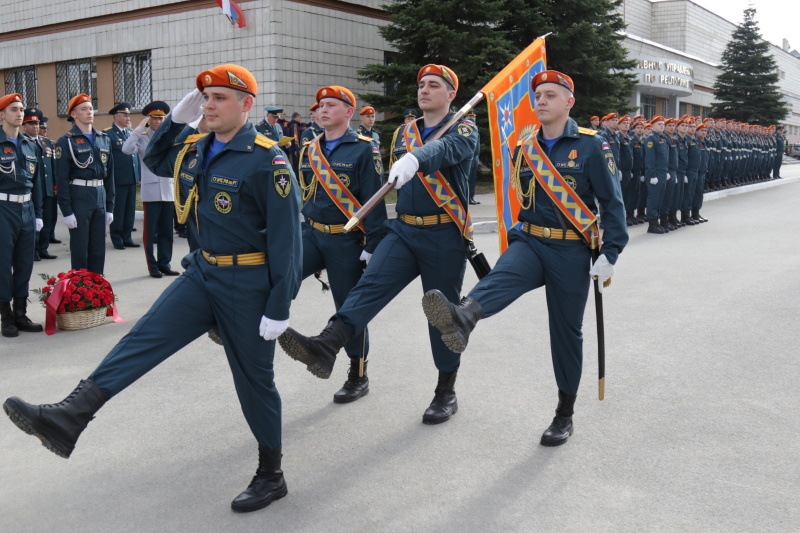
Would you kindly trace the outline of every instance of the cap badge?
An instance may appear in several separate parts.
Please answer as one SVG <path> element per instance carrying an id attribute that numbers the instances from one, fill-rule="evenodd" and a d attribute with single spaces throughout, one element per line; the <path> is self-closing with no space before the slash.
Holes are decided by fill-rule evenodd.
<path id="1" fill-rule="evenodd" d="M 247 89 L 247 84 L 234 74 L 229 71 L 227 71 L 227 72 L 229 79 L 229 83 L 233 86 L 235 86 L 243 89 Z"/>

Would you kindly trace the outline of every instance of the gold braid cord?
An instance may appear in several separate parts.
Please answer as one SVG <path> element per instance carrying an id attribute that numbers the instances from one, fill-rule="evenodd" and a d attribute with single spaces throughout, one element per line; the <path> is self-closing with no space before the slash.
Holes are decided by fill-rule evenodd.
<path id="1" fill-rule="evenodd" d="M 302 201 L 305 202 L 314 197 L 316 191 L 317 179 L 316 175 L 312 173 L 311 183 L 307 185 L 304 180 L 303 173 L 300 168 L 308 146 L 312 141 L 304 144 L 300 152 L 297 177 L 300 185 L 303 192 L 302 197 Z"/>
<path id="2" fill-rule="evenodd" d="M 195 183 L 191 188 L 185 203 L 181 203 L 180 194 L 180 177 L 179 177 L 181 165 L 186 153 L 191 146 L 187 144 L 181 150 L 177 156 L 173 172 L 174 184 L 174 202 L 177 218 L 179 224 L 185 224 L 193 204 L 196 205 L 199 199 L 197 192 L 197 184 Z"/>
<path id="3" fill-rule="evenodd" d="M 527 191 L 522 192 L 522 187 L 520 175 L 521 167 L 524 157 L 523 151 L 520 146 L 515 162 L 512 173 L 512 187 L 516 190 L 516 195 L 521 205 L 521 209 L 528 209 L 534 204 L 534 196 L 536 181 L 535 177 L 532 176 Z"/>
<path id="4" fill-rule="evenodd" d="M 399 126 L 394 132 L 390 146 L 390 147 L 389 170 L 392 165 L 396 162 L 397 158 L 394 153 L 394 148 L 397 140 L 398 134 L 403 126 Z"/>

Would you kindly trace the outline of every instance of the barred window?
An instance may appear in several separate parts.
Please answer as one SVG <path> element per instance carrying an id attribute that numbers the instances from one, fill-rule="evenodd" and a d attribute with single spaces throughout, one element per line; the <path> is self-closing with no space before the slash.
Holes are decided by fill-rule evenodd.
<path id="1" fill-rule="evenodd" d="M 648 118 L 656 115 L 656 100 L 655 96 L 649 95 L 641 95 L 641 114 Z"/>
<path id="2" fill-rule="evenodd" d="M 23 104 L 27 107 L 38 107 L 38 97 L 36 71 L 35 65 L 9 69 L 5 71 L 5 94 L 19 93 L 22 97 Z"/>
<path id="3" fill-rule="evenodd" d="M 95 58 L 86 58 L 56 63 L 57 105 L 57 112 L 59 116 L 67 116 L 68 105 L 71 98 L 79 94 L 88 94 L 92 99 L 92 105 L 97 108 L 97 87 L 96 64 Z"/>
<path id="4" fill-rule="evenodd" d="M 141 109 L 152 100 L 151 63 L 151 51 L 147 50 L 127 54 L 115 55 L 113 59 L 113 69 L 115 102 L 127 102 L 135 109 Z"/>

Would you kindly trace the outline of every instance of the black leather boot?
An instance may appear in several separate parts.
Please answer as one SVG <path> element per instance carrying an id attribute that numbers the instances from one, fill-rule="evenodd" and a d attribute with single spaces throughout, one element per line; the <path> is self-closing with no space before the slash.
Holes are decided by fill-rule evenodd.
<path id="1" fill-rule="evenodd" d="M 670 226 L 668 222 L 668 215 L 660 215 L 660 223 L 661 227 L 665 230 L 664 233 L 668 233 L 672 228 Z"/>
<path id="2" fill-rule="evenodd" d="M 247 489 L 236 497 L 231 503 L 231 508 L 238 512 L 250 512 L 264 508 L 274 501 L 287 495 L 288 491 L 281 467 L 281 448 L 272 450 L 259 446 L 259 463 L 256 473 Z"/>
<path id="3" fill-rule="evenodd" d="M 689 225 L 692 226 L 697 224 L 699 222 L 695 222 L 690 216 L 690 215 L 689 211 L 681 211 L 681 222 L 685 224 L 685 225 Z"/>
<path id="4" fill-rule="evenodd" d="M 60 457 L 69 458 L 81 433 L 106 401 L 105 395 L 95 383 L 83 379 L 74 391 L 62 401 L 56 404 L 31 405 L 17 397 L 8 398 L 3 406 L 5 412 L 21 430 L 40 439 L 45 447 Z"/>
<path id="5" fill-rule="evenodd" d="M 680 228 L 683 225 L 678 221 L 677 216 L 677 212 L 675 211 L 671 211 L 673 212 L 669 212 L 667 220 L 671 230 Z"/>
<path id="6" fill-rule="evenodd" d="M 639 209 L 637 213 L 636 220 L 641 224 L 642 224 L 647 221 L 645 214 L 645 210 L 643 209 Z"/>
<path id="7" fill-rule="evenodd" d="M 15 323 L 15 317 L 11 306 L 11 302 L 0 302 L 0 317 L 2 328 L 2 337 L 16 337 L 19 335 L 17 327 Z"/>
<path id="8" fill-rule="evenodd" d="M 694 217 L 699 223 L 703 223 L 708 221 L 708 220 L 701 216 L 700 213 L 699 209 L 692 211 L 693 215 L 693 219 Z"/>
<path id="9" fill-rule="evenodd" d="M 541 445 L 550 447 L 564 444 L 573 432 L 573 426 L 572 419 L 574 404 L 576 399 L 576 395 L 568 395 L 558 390 L 559 401 L 555 416 L 551 424 L 543 434 L 540 441 Z"/>
<path id="10" fill-rule="evenodd" d="M 363 375 L 360 375 L 360 358 L 356 357 L 351 359 L 347 380 L 341 389 L 335 393 L 333 399 L 334 403 L 349 403 L 355 401 L 369 393 L 369 380 L 366 372 L 368 361 L 364 360 Z"/>
<path id="11" fill-rule="evenodd" d="M 336 359 L 336 355 L 347 342 L 351 336 L 348 326 L 334 315 L 319 335 L 307 338 L 291 328 L 287 329 L 278 339 L 281 346 L 290 357 L 307 365 L 309 372 L 322 379 L 329 379 Z"/>
<path id="12" fill-rule="evenodd" d="M 476 324 L 483 316 L 483 311 L 479 303 L 473 299 L 464 296 L 458 306 L 452 303 L 438 290 L 434 289 L 425 293 L 422 300 L 423 309 L 429 323 L 438 329 L 442 335 L 442 339 L 447 348 L 457 353 L 462 353 L 466 349 L 469 337 Z"/>
<path id="13" fill-rule="evenodd" d="M 34 323 L 26 316 L 27 306 L 27 298 L 21 297 L 17 297 L 13 299 L 13 306 L 15 325 L 19 331 L 30 332 L 42 332 L 43 328 L 42 325 Z"/>
<path id="14" fill-rule="evenodd" d="M 668 230 L 664 228 L 659 224 L 658 219 L 648 219 L 649 225 L 647 233 L 659 234 L 663 234 L 668 232 Z"/>
<path id="15" fill-rule="evenodd" d="M 424 424 L 439 424 L 447 421 L 457 412 L 458 408 L 454 385 L 456 380 L 457 372 L 448 373 L 440 371 L 434 398 L 429 406 L 424 413 L 422 420 Z"/>

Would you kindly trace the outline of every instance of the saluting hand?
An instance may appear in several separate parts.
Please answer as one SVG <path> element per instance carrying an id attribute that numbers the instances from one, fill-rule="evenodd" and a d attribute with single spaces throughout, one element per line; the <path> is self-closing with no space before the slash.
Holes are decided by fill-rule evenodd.
<path id="1" fill-rule="evenodd" d="M 189 93 L 176 105 L 171 114 L 173 123 L 184 124 L 191 123 L 202 116 L 203 94 L 196 88 Z"/>
<path id="2" fill-rule="evenodd" d="M 397 160 L 391 168 L 388 179 L 388 183 L 393 183 L 395 189 L 399 189 L 406 183 L 413 178 L 419 167 L 419 162 L 417 158 L 410 153 L 406 153 L 404 156 Z"/>

